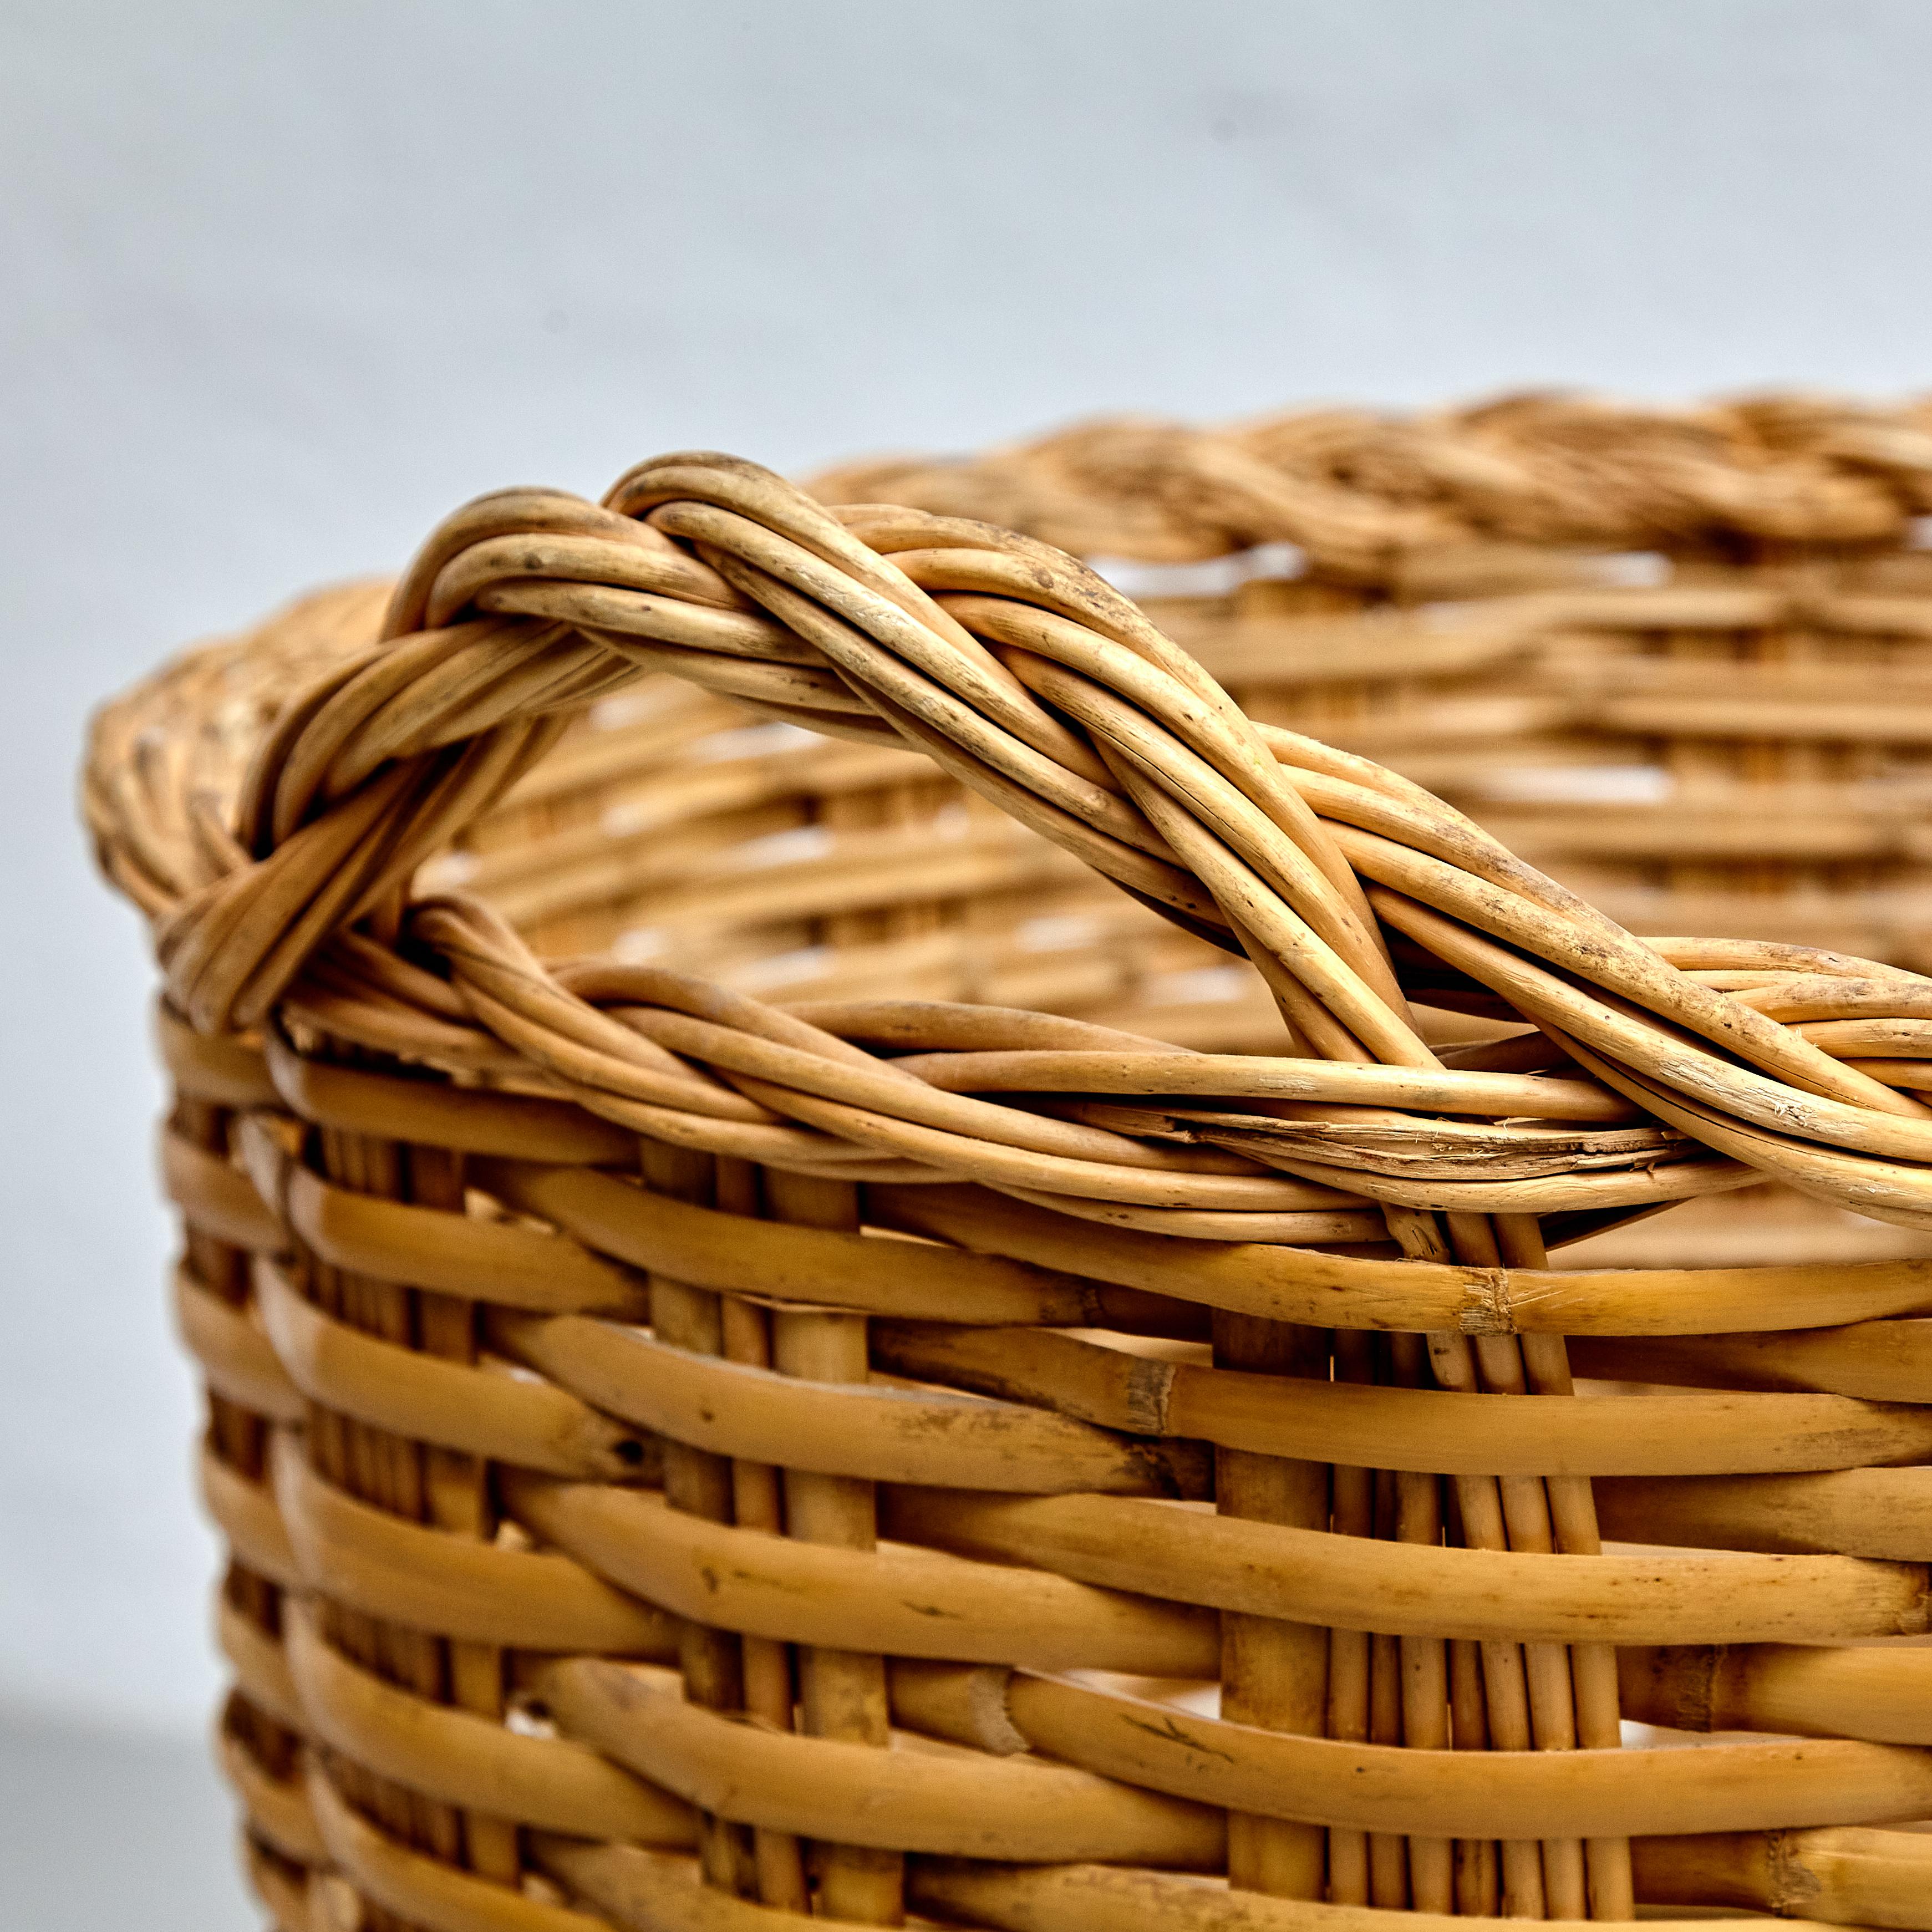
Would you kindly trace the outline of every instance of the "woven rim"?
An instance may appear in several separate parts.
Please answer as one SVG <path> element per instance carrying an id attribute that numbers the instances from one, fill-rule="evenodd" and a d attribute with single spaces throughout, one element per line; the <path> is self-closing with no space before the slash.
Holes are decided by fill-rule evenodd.
<path id="1" fill-rule="evenodd" d="M 1625 1211 L 1773 1177 L 1820 1199 L 1912 1227 L 1932 1226 L 1932 1116 L 1913 1093 L 1932 1035 L 1932 981 L 1870 962 L 1747 942 L 1637 940 L 1415 785 L 1370 763 L 1249 718 L 1136 608 L 1073 560 L 1010 532 L 897 507 L 826 510 L 784 481 L 736 458 L 685 454 L 640 465 L 598 506 L 562 494 L 521 490 L 479 498 L 441 526 L 393 596 L 380 644 L 338 662 L 291 699 L 254 752 L 231 818 L 178 756 L 130 788 L 114 770 L 154 692 L 103 722 L 91 798 L 104 860 L 150 911 L 173 1004 L 203 1031 L 257 1026 L 278 1006 L 452 1069 L 523 1074 L 624 1125 L 680 1144 L 847 1178 L 979 1180 L 1054 1205 L 1118 1202 L 1166 1210 L 1166 1232 L 1226 1236 L 1228 1214 L 1292 1214 L 1351 1204 L 1515 1215 Z M 819 733 L 913 746 L 960 782 L 1186 929 L 1255 964 L 1276 998 L 1288 1035 L 1283 1059 L 1214 1059 L 1082 1024 L 956 1008 L 884 1024 L 862 1008 L 800 1015 L 659 968 L 597 962 L 547 966 L 487 908 L 460 896 L 407 897 L 420 863 L 511 790 L 584 704 L 662 670 Z M 1416 1030 L 1409 994 L 1523 1018 L 1561 1049 L 1568 1078 L 1445 1067 Z M 1104 1092 L 1144 1112 L 1150 1134 L 1179 1112 L 1218 1154 L 1071 1122 L 982 1094 Z M 1271 1118 L 1279 1101 L 1345 1111 L 1329 1120 Z"/>
<path id="2" fill-rule="evenodd" d="M 1912 518 L 1932 511 L 1932 410 L 1922 400 L 1886 410 L 1822 396 L 1774 394 L 1678 411 L 1631 409 L 1585 397 L 1534 394 L 1410 417 L 1344 410 L 1303 410 L 1210 430 L 1139 418 L 1101 419 L 968 458 L 890 458 L 842 466 L 817 477 L 810 487 L 826 502 L 887 501 L 1005 524 L 1082 555 L 1162 562 L 1194 561 L 1282 540 L 1301 546 L 1318 567 L 1345 577 L 1373 577 L 1406 553 L 1477 538 L 1637 549 L 1738 541 L 1856 545 L 1894 542 Z"/>

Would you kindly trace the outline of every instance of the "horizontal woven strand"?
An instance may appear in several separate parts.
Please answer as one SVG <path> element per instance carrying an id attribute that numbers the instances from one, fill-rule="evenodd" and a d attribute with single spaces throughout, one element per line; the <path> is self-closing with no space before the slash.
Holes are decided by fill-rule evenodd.
<path id="1" fill-rule="evenodd" d="M 686 1703 L 674 1672 L 580 1659 L 544 1666 L 536 1678 L 540 1695 L 568 1728 L 709 1810 L 735 1812 L 777 1828 L 843 1841 L 958 1855 L 1048 1859 L 1089 1856 L 1194 1870 L 1214 1867 L 1223 1856 L 1223 1821 L 1216 1810 L 1065 1766 L 958 1752 L 906 1749 L 885 1754 L 862 1745 L 762 1732 Z"/>
<path id="2" fill-rule="evenodd" d="M 1932 1606 L 1923 1563 L 1882 1563 L 1835 1557 L 1640 1556 L 1609 1552 L 1583 1564 L 1566 1556 L 1408 1544 L 1179 1511 L 1127 1498 L 975 1496 L 963 1491 L 889 1491 L 886 1520 L 889 1533 L 984 1558 L 1035 1564 L 1108 1588 L 1172 1596 L 1217 1608 L 1351 1629 L 1476 1640 L 1630 1643 L 1809 1642 L 1924 1634 L 1932 1630 Z"/>
<path id="3" fill-rule="evenodd" d="M 1714 1745 L 1698 1754 L 1610 1750 L 1444 1752 L 1354 1745 L 1199 1718 L 1060 1680 L 1020 1675 L 1009 1694 L 1016 1723 L 1042 1748 L 1113 1776 L 1265 1813 L 1350 1827 L 1458 1837 L 1492 1830 L 1504 1837 L 1631 1835 L 1708 1828 L 1748 1830 L 1842 1822 L 1849 1817 L 1903 1821 L 1922 1816 L 1932 1787 L 1932 1752 L 1840 1741 Z"/>
<path id="4" fill-rule="evenodd" d="M 520 1735 L 494 1721 L 423 1700 L 388 1684 L 334 1651 L 298 1604 L 287 1613 L 285 1642 L 292 1679 L 318 1742 L 428 1796 L 529 1825 L 630 1842 L 682 1847 L 695 1843 L 695 1821 L 689 1810 L 585 1746 L 566 1738 Z"/>
<path id="5" fill-rule="evenodd" d="M 262 1499 L 279 1513 L 292 1563 L 302 1583 L 365 1614 L 452 1638 L 558 1652 L 585 1650 L 664 1660 L 675 1653 L 675 1627 L 663 1610 L 618 1590 L 558 1550 L 524 1550 L 462 1538 L 406 1521 L 340 1490 L 308 1468 L 298 1450 L 280 1447 L 273 1459 L 273 1494 Z"/>
<path id="6" fill-rule="evenodd" d="M 272 1264 L 257 1271 L 259 1304 L 266 1330 L 292 1381 L 311 1400 L 366 1422 L 458 1449 L 555 1473 L 622 1480 L 644 1460 L 634 1434 L 556 1386 L 437 1359 L 377 1339 L 318 1311 Z"/>
<path id="7" fill-rule="evenodd" d="M 1862 1403 L 1835 1396 L 1696 1395 L 1521 1396 L 1373 1388 L 1156 1361 L 1068 1336 L 912 1324 L 882 1324 L 874 1332 L 877 1360 L 898 1373 L 1040 1406 L 1114 1429 L 1198 1438 L 1254 1453 L 1315 1459 L 1322 1450 L 1347 1463 L 1453 1474 L 1663 1476 L 1863 1466 L 1921 1459 L 1932 1449 L 1932 1408 Z"/>
<path id="8" fill-rule="evenodd" d="M 980 1563 L 910 1545 L 888 1544 L 856 1555 L 683 1517 L 653 1495 L 512 1478 L 508 1496 L 517 1516 L 600 1574 L 672 1610 L 763 1637 L 898 1655 L 1057 1668 L 1086 1666 L 1135 1674 L 1190 1678 L 1211 1672 L 1219 1652 L 1212 1618 L 1196 1609 L 1153 1596 L 1136 1597 L 1072 1581 L 1047 1570 Z"/>

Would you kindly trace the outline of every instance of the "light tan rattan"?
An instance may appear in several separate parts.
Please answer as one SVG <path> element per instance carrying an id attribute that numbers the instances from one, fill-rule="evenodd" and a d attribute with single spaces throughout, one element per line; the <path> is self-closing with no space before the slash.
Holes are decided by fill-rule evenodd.
<path id="1" fill-rule="evenodd" d="M 86 792 L 103 866 L 152 921 L 166 981 L 160 1040 L 177 1088 L 163 1169 L 188 1225 L 176 1300 L 211 1392 L 205 1492 L 232 1546 L 220 1628 L 237 1681 L 221 1728 L 258 1892 L 285 1932 L 778 1932 L 801 1915 L 1064 1932 L 1366 1932 L 1454 1915 L 1604 1918 L 1736 1906 L 1848 1924 L 1932 1927 L 1931 1762 L 1932 1605 L 1932 1262 L 1634 1265 L 1617 1244 L 1767 1189 L 1912 1240 L 1932 1227 L 1932 982 L 1895 965 L 1757 939 L 1636 938 L 1407 778 L 1250 712 L 1105 581 L 1035 538 L 917 507 L 826 508 L 753 465 L 702 454 L 643 464 L 597 506 L 548 490 L 484 497 L 443 525 L 394 592 L 338 592 L 179 663 L 101 713 Z M 1625 1720 L 1730 1734 L 1696 1749 L 1629 1748 Z M 1869 496 L 1808 456 L 1842 536 Z"/>

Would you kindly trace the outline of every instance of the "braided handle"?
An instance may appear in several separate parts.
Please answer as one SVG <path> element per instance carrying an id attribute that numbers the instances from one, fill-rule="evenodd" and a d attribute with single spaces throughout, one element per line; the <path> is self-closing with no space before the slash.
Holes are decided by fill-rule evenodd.
<path id="1" fill-rule="evenodd" d="M 818 732 L 906 744 L 1179 925 L 1255 963 L 1276 997 L 1298 1054 L 1333 1062 L 1438 1070 L 1409 1012 L 1384 930 L 1498 997 L 1643 1112 L 1750 1168 L 1882 1216 L 1932 1226 L 1931 1117 L 1916 1098 L 1830 1054 L 1754 1003 L 1686 971 L 1530 867 L 1439 800 L 1371 763 L 1249 719 L 1208 674 L 1102 580 L 1060 551 L 988 525 L 889 506 L 830 511 L 770 472 L 728 456 L 681 454 L 633 469 L 599 507 L 560 493 L 518 490 L 478 499 L 435 532 L 394 595 L 382 644 L 337 667 L 290 702 L 251 764 L 233 830 L 206 832 L 214 875 L 161 920 L 158 941 L 174 1004 L 204 1030 L 256 1024 L 326 946 L 384 947 L 400 928 L 415 869 L 514 785 L 580 706 L 650 672 L 664 670 Z M 1820 984 L 1792 1015 L 1918 1012 L 1932 985 L 1890 969 L 1810 956 L 1802 976 Z M 413 918 L 416 939 L 475 968 L 463 997 L 495 1031 L 518 1043 L 476 976 L 486 956 L 542 972 L 481 910 L 428 905 Z M 1766 948 L 1676 946 L 1685 964 L 1766 970 Z"/>

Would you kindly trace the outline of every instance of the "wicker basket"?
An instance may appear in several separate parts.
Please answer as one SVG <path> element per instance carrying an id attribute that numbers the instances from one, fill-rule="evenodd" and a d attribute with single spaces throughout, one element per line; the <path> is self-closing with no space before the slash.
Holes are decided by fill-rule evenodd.
<path id="1" fill-rule="evenodd" d="M 545 491 L 484 497 L 442 527 L 397 590 L 334 592 L 177 664 L 101 714 L 86 795 L 104 866 L 154 922 L 166 982 L 160 1037 L 178 1090 L 163 1160 L 188 1225 L 178 1307 L 211 1390 L 205 1490 L 233 1550 L 219 1617 L 237 1682 L 220 1729 L 257 1889 L 284 1932 L 778 1932 L 800 1916 L 1064 1932 L 1371 1932 L 1452 1914 L 1617 1918 L 1742 1906 L 1844 1924 L 1932 1927 L 1932 1703 L 1931 1597 L 1932 1263 L 1674 1264 L 1670 1232 L 1708 1202 L 1786 1194 L 1889 1235 L 1932 1228 L 1932 982 L 1897 966 L 1758 939 L 1636 940 L 1408 779 L 1272 723 L 1250 660 L 1246 711 L 1099 578 L 1034 540 L 915 508 L 839 512 L 730 458 L 682 456 L 633 470 L 600 507 Z M 1874 456 L 1802 459 L 1856 507 Z M 1653 1265 L 1603 1264 L 1641 1238 Z"/>

